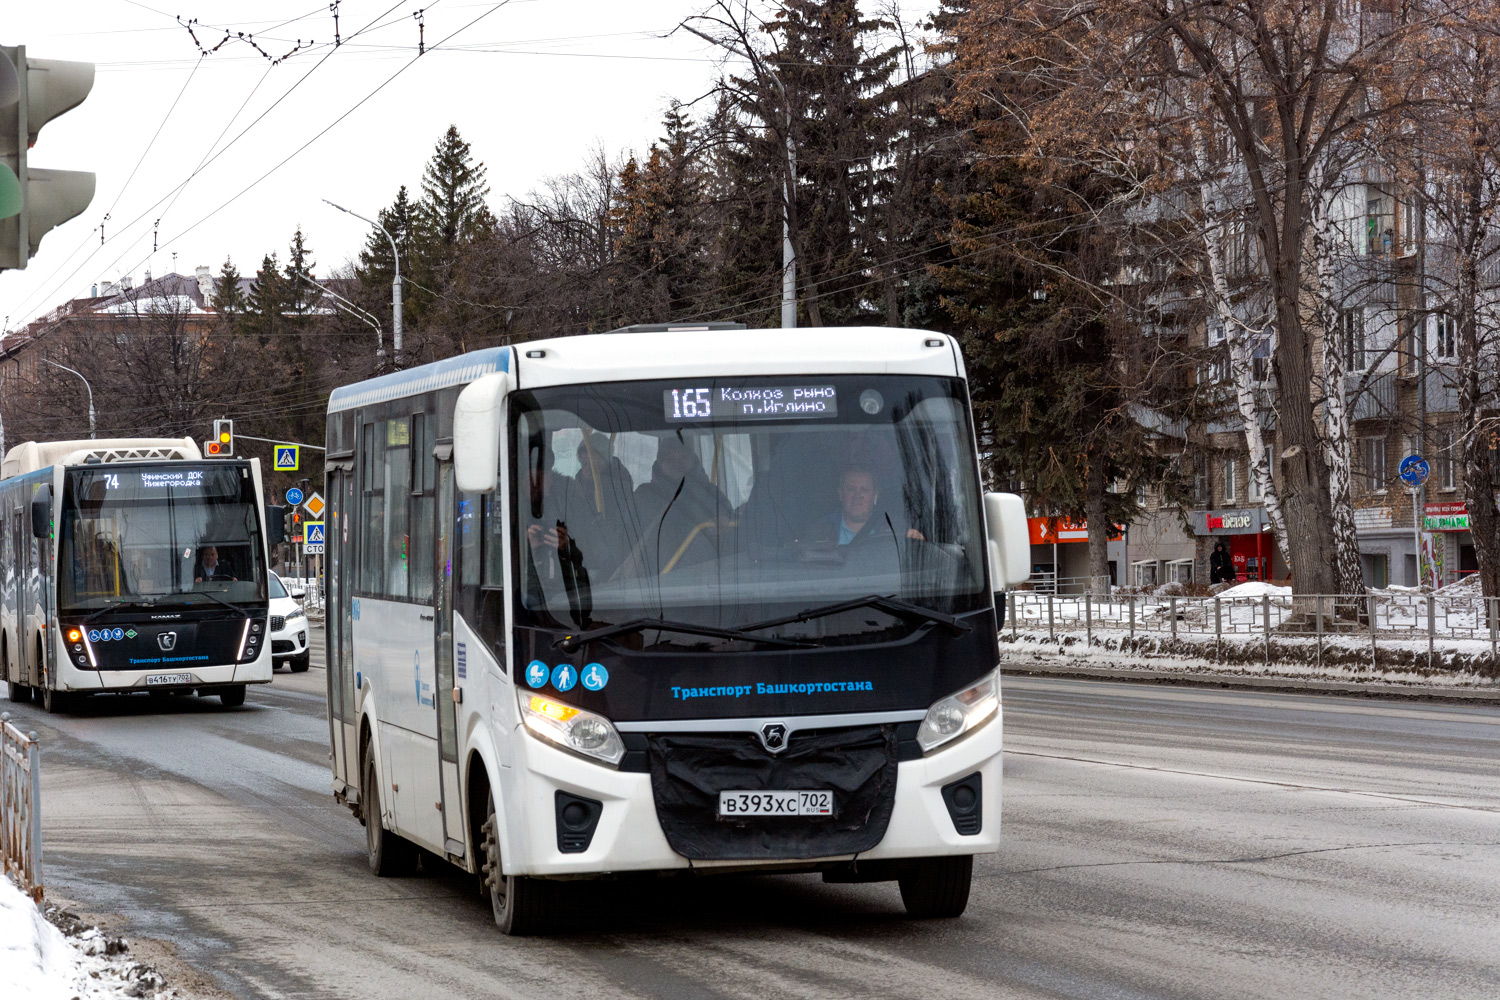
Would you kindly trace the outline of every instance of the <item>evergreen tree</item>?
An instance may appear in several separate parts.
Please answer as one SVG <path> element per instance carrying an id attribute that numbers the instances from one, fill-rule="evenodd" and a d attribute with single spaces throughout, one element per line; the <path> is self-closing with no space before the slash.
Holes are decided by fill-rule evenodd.
<path id="1" fill-rule="evenodd" d="M 316 301 L 321 293 L 306 279 L 312 277 L 316 263 L 313 259 L 311 248 L 307 246 L 300 224 L 296 229 L 289 245 L 289 259 L 285 270 L 286 286 L 285 294 L 291 310 L 301 317 Z"/>
<path id="2" fill-rule="evenodd" d="M 241 276 L 230 258 L 226 258 L 218 275 L 214 280 L 213 293 L 207 305 L 220 317 L 220 322 L 231 326 L 238 323 L 247 308 L 246 296 L 240 286 Z"/>
<path id="3" fill-rule="evenodd" d="M 265 255 L 260 269 L 250 287 L 248 298 L 248 311 L 245 315 L 244 331 L 257 337 L 262 347 L 269 347 L 274 338 L 285 333 L 284 313 L 289 309 L 290 300 L 288 283 L 282 274 L 276 254 Z"/>
<path id="4" fill-rule="evenodd" d="M 441 279 L 450 271 L 457 255 L 457 248 L 480 232 L 493 228 L 494 222 L 484 200 L 490 189 L 485 182 L 486 167 L 473 159 L 469 144 L 461 138 L 456 126 L 450 125 L 425 168 L 421 184 L 422 197 L 416 208 L 418 251 L 426 271 Z"/>
<path id="5" fill-rule="evenodd" d="M 377 220 L 396 242 L 404 274 L 410 272 L 414 238 L 416 207 L 410 200 L 407 187 L 402 184 L 393 203 L 378 213 Z M 356 272 L 362 283 L 372 288 L 388 288 L 393 279 L 395 268 L 392 257 L 391 242 L 379 228 L 370 231 L 360 255 Z"/>

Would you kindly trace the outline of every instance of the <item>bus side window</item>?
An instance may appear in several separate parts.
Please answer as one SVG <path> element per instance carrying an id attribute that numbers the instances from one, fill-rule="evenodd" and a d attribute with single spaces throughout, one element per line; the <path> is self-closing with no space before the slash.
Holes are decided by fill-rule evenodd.
<path id="1" fill-rule="evenodd" d="M 362 426 L 361 441 L 362 494 L 360 510 L 362 546 L 360 556 L 359 591 L 379 596 L 383 591 L 384 571 L 384 554 L 383 550 L 385 529 L 384 461 L 385 443 L 383 435 L 376 436 L 377 423 L 367 422 Z"/>
<path id="2" fill-rule="evenodd" d="M 493 492 L 484 497 L 484 525 L 483 586 L 487 588 L 503 588 L 504 523 L 499 493 Z"/>
<path id="3" fill-rule="evenodd" d="M 478 586 L 480 582 L 481 556 L 482 505 L 486 498 L 480 495 L 463 493 L 458 498 L 457 527 L 459 539 L 459 583 L 466 587 Z"/>

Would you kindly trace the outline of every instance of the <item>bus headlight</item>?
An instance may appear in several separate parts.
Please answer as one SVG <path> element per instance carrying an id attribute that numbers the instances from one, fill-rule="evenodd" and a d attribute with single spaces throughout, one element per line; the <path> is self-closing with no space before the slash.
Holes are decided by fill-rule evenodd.
<path id="1" fill-rule="evenodd" d="M 574 752 L 617 766 L 625 754 L 623 742 L 611 722 L 604 717 L 535 693 L 517 690 L 523 723 L 533 734 Z"/>
<path id="2" fill-rule="evenodd" d="M 929 708 L 919 728 L 916 738 L 924 753 L 929 753 L 935 749 L 977 728 L 999 711 L 999 680 L 998 668 L 970 687 L 940 699 Z"/>

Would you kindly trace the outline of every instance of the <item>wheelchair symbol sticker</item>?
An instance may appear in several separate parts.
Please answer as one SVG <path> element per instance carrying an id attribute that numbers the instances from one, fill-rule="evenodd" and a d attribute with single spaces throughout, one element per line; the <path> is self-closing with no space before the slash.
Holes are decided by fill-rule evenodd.
<path id="1" fill-rule="evenodd" d="M 534 660 L 528 666 L 526 672 L 526 680 L 531 688 L 536 689 L 543 687 L 547 682 L 549 675 L 549 670 L 546 664 L 539 660 Z"/>
<path id="2" fill-rule="evenodd" d="M 566 692 L 575 686 L 577 682 L 577 671 L 571 664 L 560 664 L 552 671 L 551 678 L 553 686 L 560 692 Z"/>
<path id="3" fill-rule="evenodd" d="M 590 691 L 598 691 L 604 688 L 608 682 L 609 676 L 607 669 L 600 663 L 595 662 L 586 665 L 583 670 L 581 680 L 584 687 Z"/>

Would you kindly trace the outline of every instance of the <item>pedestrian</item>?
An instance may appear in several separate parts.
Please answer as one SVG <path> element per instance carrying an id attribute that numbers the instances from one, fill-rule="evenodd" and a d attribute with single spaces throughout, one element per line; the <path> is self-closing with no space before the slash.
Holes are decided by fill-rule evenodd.
<path id="1" fill-rule="evenodd" d="M 1210 579 L 1211 584 L 1217 584 L 1234 579 L 1235 575 L 1231 559 L 1225 547 L 1223 542 L 1217 542 L 1209 559 Z"/>

